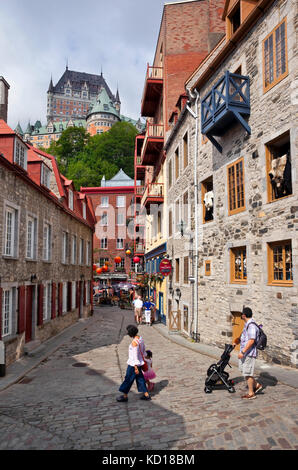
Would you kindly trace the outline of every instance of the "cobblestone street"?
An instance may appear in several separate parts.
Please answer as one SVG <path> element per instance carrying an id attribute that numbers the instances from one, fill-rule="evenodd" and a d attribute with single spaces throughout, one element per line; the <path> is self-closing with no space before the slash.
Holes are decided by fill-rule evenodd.
<path id="1" fill-rule="evenodd" d="M 155 389 L 150 403 L 141 401 L 134 384 L 127 403 L 116 403 L 119 386 L 125 374 L 129 339 L 126 335 L 126 325 L 133 322 L 133 312 L 112 307 L 95 309 L 94 316 L 87 321 L 85 329 L 66 343 L 17 383 L 0 393 L 0 449 L 80 449 L 149 449 L 177 449 L 181 450 L 210 449 L 298 449 L 297 389 L 278 383 L 274 378 L 263 374 L 260 378 L 264 388 L 255 401 L 240 400 L 245 386 L 236 367 L 229 370 L 231 378 L 235 378 L 236 393 L 231 394 L 226 390 L 216 390 L 211 394 L 204 394 L 204 384 L 207 369 L 214 360 L 171 341 L 161 335 L 156 327 L 141 326 L 140 331 L 147 347 L 153 351 L 153 366 L 157 374 Z"/>

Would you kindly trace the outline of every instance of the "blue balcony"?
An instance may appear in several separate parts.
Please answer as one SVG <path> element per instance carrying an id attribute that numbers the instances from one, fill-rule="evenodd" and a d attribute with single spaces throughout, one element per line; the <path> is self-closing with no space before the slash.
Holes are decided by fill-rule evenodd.
<path id="1" fill-rule="evenodd" d="M 202 99 L 201 106 L 201 133 L 205 135 L 222 154 L 222 147 L 213 136 L 222 136 L 228 129 L 232 123 L 239 122 L 248 134 L 251 134 L 251 130 L 243 115 L 250 115 L 250 104 L 249 81 L 249 77 L 236 74 L 226 71 L 224 76 L 215 84 L 210 92 Z"/>

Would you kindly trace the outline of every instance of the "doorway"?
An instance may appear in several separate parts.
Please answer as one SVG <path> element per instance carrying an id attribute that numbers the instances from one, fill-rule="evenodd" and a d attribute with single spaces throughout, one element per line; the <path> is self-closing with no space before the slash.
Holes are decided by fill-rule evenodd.
<path id="1" fill-rule="evenodd" d="M 233 317 L 232 326 L 232 340 L 234 343 L 235 339 L 240 338 L 243 328 L 245 324 L 244 320 L 241 317 L 242 313 L 240 312 L 232 312 Z M 238 344 L 237 346 L 236 344 L 235 350 L 238 351 L 240 350 L 240 344 Z"/>

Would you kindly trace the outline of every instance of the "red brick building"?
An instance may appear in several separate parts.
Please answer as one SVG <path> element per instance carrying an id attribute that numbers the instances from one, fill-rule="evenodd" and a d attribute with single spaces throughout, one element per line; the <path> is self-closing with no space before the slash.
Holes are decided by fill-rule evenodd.
<path id="1" fill-rule="evenodd" d="M 103 284 L 116 283 L 127 280 L 130 272 L 135 271 L 135 265 L 133 261 L 133 242 L 134 228 L 133 221 L 134 181 L 130 178 L 121 170 L 110 180 L 103 179 L 100 187 L 81 187 L 80 192 L 87 195 L 91 199 L 97 222 L 94 235 L 93 261 L 98 267 L 102 267 L 108 262 L 108 271 L 96 275 L 95 278 L 99 279 Z M 118 263 L 114 262 L 117 256 L 121 259 Z M 131 252 L 130 256 L 126 254 L 127 250 Z"/>

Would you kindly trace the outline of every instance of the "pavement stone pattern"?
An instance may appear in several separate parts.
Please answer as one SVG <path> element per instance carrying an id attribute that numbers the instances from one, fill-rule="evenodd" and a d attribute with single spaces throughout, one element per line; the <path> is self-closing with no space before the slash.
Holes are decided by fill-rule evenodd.
<path id="1" fill-rule="evenodd" d="M 245 385 L 236 367 L 226 369 L 235 380 L 236 393 L 231 394 L 226 390 L 214 390 L 212 394 L 204 394 L 204 383 L 208 367 L 216 360 L 175 343 L 159 333 L 157 328 L 141 325 L 140 330 L 146 345 L 153 353 L 153 367 L 157 375 L 151 402 L 139 400 L 139 395 L 134 384 L 127 403 L 116 403 L 119 387 L 124 376 L 130 339 L 126 334 L 126 326 L 134 322 L 132 310 L 120 310 L 116 307 L 102 307 L 97 309 L 82 331 L 69 339 L 59 348 L 18 382 L 0 393 L 0 450 L 67 450 L 71 449 L 82 450 L 204 450 L 236 449 L 291 450 L 298 449 L 298 421 L 297 404 L 298 390 L 278 382 L 263 372 L 260 378 L 264 388 L 255 401 L 243 401 L 240 396 L 245 392 Z"/>

